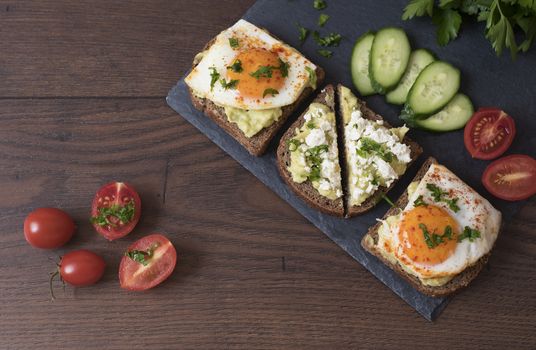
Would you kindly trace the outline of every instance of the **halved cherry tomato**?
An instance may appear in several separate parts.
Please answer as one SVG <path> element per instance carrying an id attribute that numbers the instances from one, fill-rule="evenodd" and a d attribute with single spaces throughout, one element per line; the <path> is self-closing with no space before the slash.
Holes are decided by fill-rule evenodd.
<path id="1" fill-rule="evenodd" d="M 495 196 L 502 199 L 510 201 L 514 201 L 526 199 L 536 194 L 536 160 L 530 156 L 524 155 L 511 155 L 499 159 L 491 163 L 486 169 L 483 174 L 482 179 L 483 184 L 487 190 Z"/>
<path id="2" fill-rule="evenodd" d="M 99 189 L 93 201 L 92 208 L 92 216 L 91 221 L 97 232 L 106 238 L 111 241 L 128 235 L 134 228 L 138 222 L 141 214 L 141 201 L 139 196 L 133 187 L 125 183 L 119 182 L 114 182 L 106 185 Z"/>
<path id="3" fill-rule="evenodd" d="M 121 261 L 119 269 L 119 277 L 121 287 L 128 290 L 141 291 L 149 289 L 154 287 L 162 282 L 170 276 L 176 266 L 177 256 L 176 250 L 170 241 L 164 236 L 160 234 L 152 234 L 137 241 L 130 246 Z"/>
<path id="4" fill-rule="evenodd" d="M 72 285 L 77 287 L 90 285 L 94 284 L 100 280 L 104 273 L 106 264 L 102 257 L 90 251 L 82 249 L 83 250 L 76 250 L 64 255 L 61 259 L 59 270 L 61 276 L 63 280 Z"/>
<path id="5" fill-rule="evenodd" d="M 56 208 L 39 208 L 30 213 L 26 218 L 24 222 L 24 234 L 26 239 L 29 244 L 37 248 L 50 249 L 61 247 L 69 241 L 73 235 L 76 228 L 73 219 L 65 212 Z"/>
<path id="6" fill-rule="evenodd" d="M 496 158 L 503 154 L 510 146 L 514 138 L 516 131 L 514 120 L 507 114 L 503 111 L 497 108 L 480 108 L 469 121 L 464 130 L 464 142 L 467 149 L 473 158 L 488 160 Z"/>

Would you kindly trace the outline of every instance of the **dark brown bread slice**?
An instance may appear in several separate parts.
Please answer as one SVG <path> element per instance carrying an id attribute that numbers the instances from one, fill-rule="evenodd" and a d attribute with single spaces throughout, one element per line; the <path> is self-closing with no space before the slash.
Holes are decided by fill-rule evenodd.
<path id="1" fill-rule="evenodd" d="M 315 91 L 312 87 L 307 87 L 293 104 L 282 107 L 282 114 L 278 121 L 268 127 L 263 129 L 253 136 L 249 138 L 242 132 L 235 123 L 229 122 L 225 113 L 224 108 L 218 106 L 208 99 L 199 97 L 194 95 L 190 88 L 189 91 L 192 103 L 196 109 L 201 111 L 210 118 L 234 138 L 247 149 L 249 153 L 255 156 L 261 156 L 266 150 L 271 140 L 277 133 L 280 128 L 299 106 L 304 101 Z M 325 73 L 323 69 L 317 66 L 316 72 L 317 78 L 317 86 L 321 86 L 325 77 Z M 215 37 L 206 45 L 203 51 L 208 50 L 215 40 Z M 194 68 L 199 62 L 194 61 L 192 68 Z"/>
<path id="2" fill-rule="evenodd" d="M 448 295 L 453 293 L 468 285 L 479 273 L 486 264 L 491 253 L 487 254 L 481 258 L 474 264 L 466 268 L 466 269 L 444 285 L 435 287 L 423 285 L 418 278 L 406 272 L 399 263 L 393 264 L 381 254 L 377 247 L 378 239 L 378 230 L 383 223 L 379 222 L 371 227 L 367 233 L 362 239 L 361 244 L 363 248 L 375 256 L 392 269 L 403 277 L 417 289 L 424 294 L 435 297 Z M 404 208 L 408 202 L 408 191 L 406 190 L 396 203 L 396 207 L 390 208 L 382 219 L 385 219 L 390 216 L 398 214 L 398 208 Z M 430 166 L 437 163 L 436 159 L 430 157 L 425 162 L 418 172 L 413 181 L 420 181 L 426 173 Z"/>
<path id="3" fill-rule="evenodd" d="M 338 108 L 339 106 L 338 117 L 339 133 L 342 140 L 341 154 L 342 158 L 341 162 L 343 170 L 343 182 L 345 185 L 346 207 L 346 217 L 351 217 L 363 214 L 373 208 L 381 200 L 383 195 L 387 193 L 396 183 L 395 181 L 388 187 L 381 187 L 359 206 L 350 206 L 350 196 L 348 190 L 348 184 L 346 183 L 348 168 L 346 161 L 345 134 L 343 128 L 344 128 L 343 113 L 341 102 L 341 90 L 343 86 L 340 83 L 337 87 L 337 94 L 339 98 Z M 360 108 L 364 118 L 371 120 L 383 120 L 386 127 L 391 128 L 391 125 L 378 114 L 368 108 L 365 102 L 356 97 L 361 107 Z M 411 148 L 411 161 L 408 165 L 408 169 L 414 161 L 422 154 L 422 148 L 417 143 L 406 136 L 403 141 L 406 144 Z"/>
<path id="4" fill-rule="evenodd" d="M 277 156 L 279 171 L 282 177 L 292 190 L 309 205 L 321 211 L 331 215 L 342 217 L 344 216 L 344 207 L 342 197 L 335 200 L 329 199 L 319 194 L 317 190 L 312 185 L 310 181 L 306 181 L 302 183 L 298 183 L 294 182 L 290 173 L 287 168 L 290 164 L 290 152 L 288 148 L 288 141 L 294 137 L 296 128 L 301 128 L 305 121 L 304 116 L 307 110 L 289 127 L 281 139 L 277 151 Z M 313 102 L 321 103 L 327 106 L 335 113 L 335 91 L 332 85 L 327 85 Z"/>

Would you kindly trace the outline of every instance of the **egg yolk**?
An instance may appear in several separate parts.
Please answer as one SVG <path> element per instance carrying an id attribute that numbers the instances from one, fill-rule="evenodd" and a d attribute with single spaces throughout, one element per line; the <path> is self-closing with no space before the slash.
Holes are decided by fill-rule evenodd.
<path id="1" fill-rule="evenodd" d="M 457 244 L 457 237 L 459 230 L 457 222 L 442 208 L 432 205 L 414 207 L 404 214 L 400 223 L 398 235 L 402 250 L 407 257 L 416 263 L 429 266 L 438 264 L 444 261 L 453 254 Z M 450 226 L 452 232 L 451 239 L 444 235 L 448 226 Z M 442 237 L 442 243 L 434 242 L 434 234 Z M 425 236 L 424 229 L 428 232 L 428 244 Z M 430 243 L 434 247 L 429 247 Z"/>
<path id="2" fill-rule="evenodd" d="M 238 80 L 237 89 L 241 96 L 251 98 L 262 99 L 264 94 L 267 89 L 279 90 L 284 85 L 284 78 L 281 72 L 278 68 L 280 65 L 279 57 L 276 53 L 263 49 L 250 49 L 240 52 L 228 65 L 227 76 L 229 80 Z M 271 72 L 271 77 L 264 75 L 258 78 L 250 74 L 258 71 L 262 67 L 272 67 Z M 241 69 L 233 69 L 232 66 L 238 62 L 241 64 Z"/>

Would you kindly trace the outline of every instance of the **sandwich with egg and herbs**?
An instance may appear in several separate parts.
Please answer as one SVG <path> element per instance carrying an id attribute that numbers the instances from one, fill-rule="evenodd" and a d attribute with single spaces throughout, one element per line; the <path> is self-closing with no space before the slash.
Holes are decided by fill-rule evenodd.
<path id="1" fill-rule="evenodd" d="M 396 203 L 362 239 L 362 246 L 407 280 L 422 293 L 432 296 L 443 296 L 453 293 L 466 286 L 478 275 L 487 261 L 501 228 L 501 213 L 497 210 L 484 198 L 445 167 L 441 165 L 433 158 L 429 158 L 420 169 L 414 180 Z"/>
<path id="2" fill-rule="evenodd" d="M 324 79 L 324 71 L 306 58 L 295 49 L 277 39 L 266 31 L 244 20 L 239 20 L 236 24 L 222 32 L 207 44 L 204 50 L 195 57 L 192 70 L 185 79 L 189 89 L 193 105 L 209 117 L 247 149 L 253 155 L 262 155 L 277 132 L 302 101 L 308 97 Z"/>

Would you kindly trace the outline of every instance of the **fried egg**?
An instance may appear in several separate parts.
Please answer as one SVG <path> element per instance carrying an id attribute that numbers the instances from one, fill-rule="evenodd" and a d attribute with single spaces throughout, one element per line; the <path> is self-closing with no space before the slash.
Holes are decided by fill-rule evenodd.
<path id="1" fill-rule="evenodd" d="M 443 278 L 445 282 L 475 263 L 491 250 L 498 235 L 501 223 L 501 214 L 491 204 L 444 166 L 433 163 L 409 198 L 408 203 L 396 220 L 387 220 L 383 223 L 389 228 L 380 232 L 378 246 L 387 252 L 409 273 L 416 276 L 422 280 Z"/>
<path id="2" fill-rule="evenodd" d="M 186 84 L 199 96 L 210 100 L 219 105 L 249 110 L 260 110 L 278 108 L 294 103 L 309 84 L 310 72 L 316 71 L 316 66 L 296 50 L 276 39 L 263 30 L 244 20 L 239 20 L 235 25 L 219 34 L 208 50 L 200 54 L 201 60 L 185 79 Z"/>

